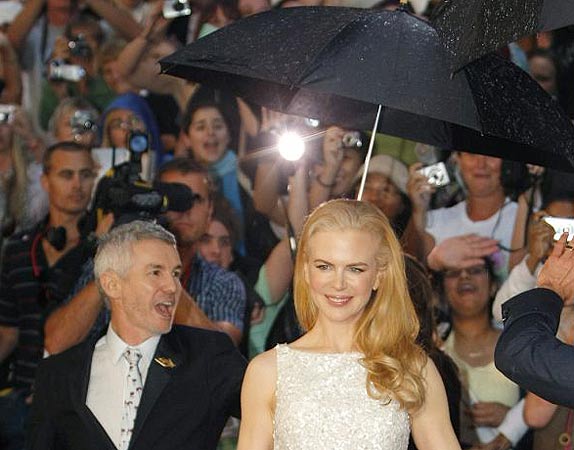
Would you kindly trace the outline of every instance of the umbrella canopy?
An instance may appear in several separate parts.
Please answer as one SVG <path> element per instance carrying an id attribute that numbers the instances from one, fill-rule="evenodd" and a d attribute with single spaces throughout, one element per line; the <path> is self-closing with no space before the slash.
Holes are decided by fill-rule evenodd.
<path id="1" fill-rule="evenodd" d="M 455 71 L 474 60 L 522 37 L 542 31 L 555 29 L 574 24 L 574 0 L 443 0 L 433 14 L 432 21 L 442 40 L 452 57 L 451 69 Z"/>
<path id="2" fill-rule="evenodd" d="M 511 63 L 494 55 L 485 56 L 451 78 L 448 55 L 432 25 L 402 10 L 384 11 L 330 7 L 305 7 L 274 10 L 243 19 L 191 44 L 160 61 L 163 72 L 220 88 L 227 88 L 239 96 L 269 108 L 358 129 L 369 129 L 372 125 L 379 105 L 383 105 L 379 131 L 448 149 L 464 150 L 574 170 L 574 128 L 555 103 L 528 75 Z"/>

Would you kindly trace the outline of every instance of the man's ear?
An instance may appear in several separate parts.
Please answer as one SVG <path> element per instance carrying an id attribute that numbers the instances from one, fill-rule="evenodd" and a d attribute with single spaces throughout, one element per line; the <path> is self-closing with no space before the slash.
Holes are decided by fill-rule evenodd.
<path id="1" fill-rule="evenodd" d="M 99 283 L 106 296 L 112 301 L 112 300 L 121 296 L 121 286 L 120 279 L 119 275 L 115 272 L 111 271 L 106 271 L 100 275 Z"/>

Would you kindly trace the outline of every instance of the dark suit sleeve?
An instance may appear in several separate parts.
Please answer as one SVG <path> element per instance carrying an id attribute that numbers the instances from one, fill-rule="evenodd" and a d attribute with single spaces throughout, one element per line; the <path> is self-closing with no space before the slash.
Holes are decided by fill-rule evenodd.
<path id="1" fill-rule="evenodd" d="M 574 347 L 563 343 L 555 337 L 557 331 L 563 304 L 557 294 L 547 289 L 533 289 L 515 297 L 503 305 L 504 330 L 497 344 L 495 352 L 495 363 L 499 370 L 522 387 L 554 403 L 574 408 Z"/>
<path id="2" fill-rule="evenodd" d="M 52 390 L 53 387 L 50 381 L 50 370 L 48 370 L 49 361 L 43 360 L 37 371 L 33 401 L 27 426 L 26 441 L 25 449 L 30 450 L 50 450 L 55 448 L 55 430 L 50 409 Z"/>
<path id="3" fill-rule="evenodd" d="M 247 363 L 227 335 L 223 333 L 213 333 L 216 348 L 216 352 L 209 364 L 209 371 L 210 389 L 212 398 L 216 403 L 224 405 L 227 413 L 238 418 L 240 417 L 240 395 L 242 382 Z"/>

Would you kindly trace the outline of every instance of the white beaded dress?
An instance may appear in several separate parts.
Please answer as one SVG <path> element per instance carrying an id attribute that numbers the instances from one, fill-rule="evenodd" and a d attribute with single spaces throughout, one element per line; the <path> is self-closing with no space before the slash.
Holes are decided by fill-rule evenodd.
<path id="1" fill-rule="evenodd" d="M 276 347 L 277 368 L 276 405 L 274 420 L 274 450 L 404 450 L 408 447 L 410 424 L 407 412 L 401 409 L 395 400 L 376 400 L 368 396 L 366 388 L 367 370 L 358 362 L 362 355 L 358 353 L 312 353 L 294 349 L 281 344 Z"/>

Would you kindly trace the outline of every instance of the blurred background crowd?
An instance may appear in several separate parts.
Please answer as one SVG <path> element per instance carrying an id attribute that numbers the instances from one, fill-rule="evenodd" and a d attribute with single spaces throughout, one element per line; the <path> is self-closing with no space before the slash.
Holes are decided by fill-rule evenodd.
<path id="1" fill-rule="evenodd" d="M 217 329 L 228 333 L 247 358 L 300 335 L 290 296 L 296 238 L 307 214 L 320 203 L 333 198 L 355 198 L 370 137 L 365 130 L 350 130 L 277 113 L 245 102 L 229 93 L 160 74 L 158 60 L 185 45 L 241 18 L 273 8 L 321 5 L 395 9 L 399 2 L 358 0 L 194 0 L 190 8 L 181 0 L 1 0 L 0 7 L 0 217 L 2 248 L 0 288 L 0 449 L 22 449 L 25 419 L 33 396 L 34 372 L 42 356 L 62 351 L 103 330 L 107 320 L 105 307 L 93 282 L 91 259 L 95 238 L 116 222 L 132 217 L 121 197 L 137 195 L 132 172 L 121 177 L 129 183 L 117 191 L 94 193 L 105 171 L 142 147 L 141 176 L 148 182 L 181 183 L 193 192 L 187 204 L 156 213 L 176 236 L 184 267 L 182 283 L 188 296 L 176 313 L 176 322 Z M 574 175 L 472 153 L 473 148 L 450 151 L 390 136 L 376 135 L 374 155 L 369 167 L 362 199 L 378 206 L 389 218 L 405 249 L 409 286 L 421 320 L 420 343 L 435 360 L 446 385 L 453 424 L 464 448 L 549 450 L 569 448 L 573 423 L 572 411 L 548 403 L 507 380 L 494 366 L 494 348 L 502 326 L 501 304 L 514 295 L 535 286 L 536 273 L 550 251 L 556 229 L 574 228 Z M 574 114 L 574 30 L 566 28 L 529 37 L 500 50 L 501 54 L 529 73 L 572 118 Z M 282 131 L 290 129 L 305 135 L 306 154 L 297 161 L 287 161 L 275 150 Z M 574 342 L 573 311 L 565 306 L 558 336 L 570 345 Z M 412 13 L 428 18 L 436 2 L 419 0 L 407 5 Z M 219 448 L 234 448 L 238 425 L 230 420 Z"/>

